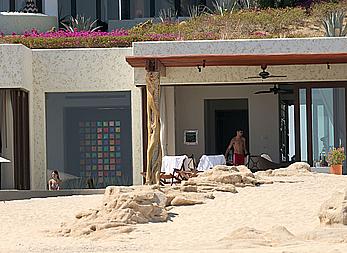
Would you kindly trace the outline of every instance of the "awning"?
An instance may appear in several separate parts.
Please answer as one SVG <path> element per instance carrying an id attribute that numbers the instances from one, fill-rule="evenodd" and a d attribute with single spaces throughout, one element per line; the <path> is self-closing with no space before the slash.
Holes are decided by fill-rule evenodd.
<path id="1" fill-rule="evenodd" d="M 145 68 L 148 61 L 151 60 L 158 60 L 164 67 L 185 67 L 208 66 L 250 66 L 273 65 L 297 65 L 320 64 L 332 64 L 347 63 L 347 53 L 321 53 L 317 54 L 309 53 L 303 53 L 299 54 L 256 54 L 224 55 L 220 54 L 216 55 L 211 54 L 203 55 L 164 55 L 166 56 L 159 55 L 137 56 L 127 56 L 126 60 L 132 67 L 139 68 Z"/>

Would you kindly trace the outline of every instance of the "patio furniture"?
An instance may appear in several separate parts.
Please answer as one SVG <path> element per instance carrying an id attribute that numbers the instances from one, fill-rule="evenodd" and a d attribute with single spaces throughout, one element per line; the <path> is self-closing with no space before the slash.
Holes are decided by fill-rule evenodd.
<path id="1" fill-rule="evenodd" d="M 263 155 L 249 155 L 248 158 L 246 165 L 252 172 L 260 171 L 264 171 L 270 169 L 277 169 L 289 166 L 292 162 L 286 163 L 278 163 L 274 162 L 269 159 L 270 158 L 267 154 L 266 156 L 262 154 Z"/>
<path id="2" fill-rule="evenodd" d="M 199 171 L 205 171 L 212 168 L 217 165 L 226 165 L 226 161 L 224 155 L 203 155 L 200 159 L 197 169 Z"/>

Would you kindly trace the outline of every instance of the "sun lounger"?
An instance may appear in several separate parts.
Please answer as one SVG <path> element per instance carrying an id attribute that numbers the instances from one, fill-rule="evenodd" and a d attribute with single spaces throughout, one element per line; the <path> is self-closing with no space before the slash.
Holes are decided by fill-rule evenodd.
<path id="1" fill-rule="evenodd" d="M 203 155 L 200 159 L 197 169 L 199 171 L 205 171 L 212 168 L 217 165 L 225 165 L 226 163 L 226 161 L 224 155 Z"/>
<path id="2" fill-rule="evenodd" d="M 260 171 L 264 171 L 270 169 L 276 169 L 289 166 L 291 164 L 289 163 L 279 163 L 273 162 L 269 156 L 267 155 L 261 154 L 263 155 L 250 155 L 248 161 L 246 165 L 252 172 Z"/>

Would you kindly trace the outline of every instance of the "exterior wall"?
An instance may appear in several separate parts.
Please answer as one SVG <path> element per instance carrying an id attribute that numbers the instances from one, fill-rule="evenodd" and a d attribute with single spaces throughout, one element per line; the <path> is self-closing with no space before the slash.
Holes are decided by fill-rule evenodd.
<path id="1" fill-rule="evenodd" d="M 31 50 L 22 45 L 14 45 L 2 44 L 0 47 L 0 88 L 21 88 L 31 92 L 32 89 L 32 54 Z"/>
<path id="2" fill-rule="evenodd" d="M 131 49 L 123 48 L 116 48 L 112 49 L 92 49 L 50 50 L 33 50 L 34 101 L 34 113 L 33 118 L 35 131 L 32 137 L 35 141 L 33 149 L 35 153 L 34 164 L 32 174 L 32 189 L 44 189 L 46 182 L 46 138 L 45 107 L 45 92 L 86 92 L 109 91 L 131 91 L 132 132 L 133 138 L 132 142 L 133 164 L 133 184 L 141 184 L 140 172 L 142 168 L 142 147 L 141 94 L 140 89 L 133 85 L 133 77 L 132 68 L 125 62 L 125 56 L 133 54 Z"/>
<path id="3" fill-rule="evenodd" d="M 279 123 L 278 100 L 278 96 L 272 94 L 254 95 L 253 93 L 261 89 L 268 89 L 273 86 L 264 86 L 253 85 L 246 88 L 241 86 L 193 87 L 194 86 L 184 87 L 175 87 L 175 93 L 176 109 L 175 113 L 176 129 L 176 154 L 193 154 L 198 160 L 205 152 L 204 107 L 204 99 L 223 99 L 244 98 L 248 98 L 249 128 L 249 149 L 252 154 L 258 154 L 265 153 L 269 154 L 274 161 L 279 161 Z M 199 140 L 198 145 L 191 146 L 183 144 L 183 134 L 185 129 L 197 129 L 199 132 Z"/>
<path id="4" fill-rule="evenodd" d="M 30 137 L 33 136 L 32 118 L 33 112 L 33 92 L 32 55 L 32 51 L 24 46 L 22 45 L 10 45 L 2 44 L 0 47 L 0 89 L 23 89 L 29 92 L 29 133 Z M 14 187 L 13 164 L 14 163 L 2 164 L 2 188 L 12 189 Z M 7 153 L 13 155 L 13 143 L 9 141 L 7 148 L 3 147 L 3 154 L 8 157 Z M 34 167 L 33 164 L 34 153 L 30 149 L 30 170 L 32 171 Z M 8 140 L 13 140 L 13 131 L 8 128 Z M 33 147 L 33 138 L 30 138 L 29 141 L 30 148 Z M 7 115 L 9 121 L 12 122 L 12 112 Z"/>
<path id="5" fill-rule="evenodd" d="M 57 27 L 57 17 L 53 16 L 49 16 L 40 14 L 16 14 L 11 13 L 7 14 L 0 14 L 0 32 L 3 32 L 5 34 L 10 34 L 14 33 L 18 34 L 22 34 L 26 31 L 30 31 L 34 28 L 39 31 L 44 32 L 48 31 L 53 27 Z"/>

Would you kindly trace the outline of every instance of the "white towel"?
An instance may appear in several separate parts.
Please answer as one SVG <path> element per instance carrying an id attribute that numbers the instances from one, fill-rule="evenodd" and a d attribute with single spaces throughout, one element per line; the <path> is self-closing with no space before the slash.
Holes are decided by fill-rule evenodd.
<path id="1" fill-rule="evenodd" d="M 174 171 L 174 169 L 181 169 L 184 161 L 187 158 L 189 158 L 185 155 L 181 156 L 164 156 L 162 159 L 162 164 L 161 171 L 166 173 L 167 174 L 172 174 Z"/>
<path id="2" fill-rule="evenodd" d="M 217 165 L 225 165 L 226 163 L 226 161 L 224 155 L 203 155 L 200 159 L 198 166 L 198 171 L 204 171 L 212 168 Z"/>

